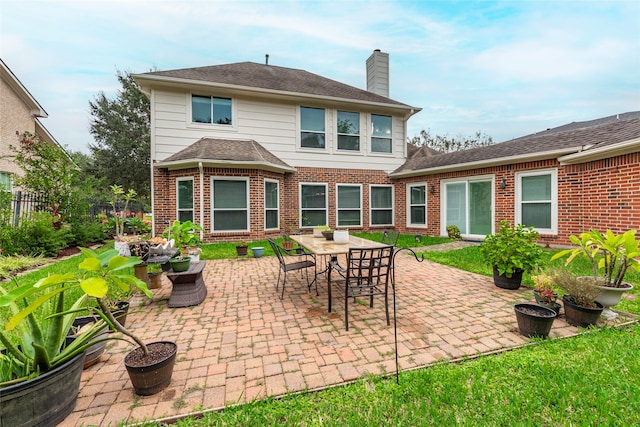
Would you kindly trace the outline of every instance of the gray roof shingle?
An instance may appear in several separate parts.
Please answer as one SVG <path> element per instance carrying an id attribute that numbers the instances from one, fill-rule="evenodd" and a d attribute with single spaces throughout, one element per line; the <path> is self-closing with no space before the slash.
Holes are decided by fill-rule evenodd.
<path id="1" fill-rule="evenodd" d="M 292 171 L 295 169 L 283 161 L 266 149 L 260 144 L 253 140 L 239 140 L 208 138 L 202 138 L 189 146 L 158 163 L 156 166 L 160 167 L 197 161 L 202 161 L 208 163 L 215 163 L 236 164 L 244 166 L 255 164 L 256 168 L 283 171 Z"/>
<path id="2" fill-rule="evenodd" d="M 583 122 L 583 126 L 567 125 L 564 130 L 556 130 L 552 132 L 544 132 L 488 146 L 449 153 L 442 153 L 435 155 L 414 155 L 390 175 L 404 174 L 412 172 L 458 165 L 462 168 L 466 164 L 481 163 L 504 158 L 525 157 L 548 152 L 559 152 L 565 150 L 574 152 L 591 150 L 631 140 L 635 138 L 640 138 L 640 118 L 634 114 L 627 114 L 624 119 Z"/>
<path id="3" fill-rule="evenodd" d="M 385 104 L 392 106 L 413 109 L 410 106 L 371 92 L 351 86 L 302 70 L 248 62 L 227 64 L 145 73 L 138 76 L 154 76 L 214 83 L 243 87 L 250 87 L 277 91 L 339 98 L 343 99 Z"/>

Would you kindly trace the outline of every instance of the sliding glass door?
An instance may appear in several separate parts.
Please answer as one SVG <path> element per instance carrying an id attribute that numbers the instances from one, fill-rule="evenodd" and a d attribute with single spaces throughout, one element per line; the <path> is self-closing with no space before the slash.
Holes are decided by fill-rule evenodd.
<path id="1" fill-rule="evenodd" d="M 466 235 L 483 236 L 492 232 L 492 215 L 493 197 L 491 189 L 493 182 L 489 179 L 484 180 L 464 181 L 458 181 L 445 183 L 445 207 L 444 232 L 446 232 L 446 227 L 450 225 L 455 225 L 459 228 L 462 235 Z"/>

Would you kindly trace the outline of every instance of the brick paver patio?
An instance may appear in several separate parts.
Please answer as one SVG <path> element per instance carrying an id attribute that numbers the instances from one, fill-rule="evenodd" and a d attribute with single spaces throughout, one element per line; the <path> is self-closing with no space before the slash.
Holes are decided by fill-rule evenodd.
<path id="1" fill-rule="evenodd" d="M 61 426 L 114 425 L 152 419 L 174 419 L 187 414 L 299 391 L 320 389 L 355 380 L 366 374 L 395 373 L 393 324 L 386 326 L 382 296 L 377 298 L 372 309 L 366 304 L 350 304 L 350 331 L 344 331 L 343 298 L 334 296 L 335 313 L 328 313 L 326 282 L 320 277 L 320 296 L 307 292 L 306 283 L 300 274 L 290 272 L 284 300 L 278 298 L 274 285 L 278 270 L 275 257 L 207 261 L 204 274 L 208 295 L 203 303 L 195 307 L 167 308 L 171 285 L 166 278 L 152 300 L 135 296 L 126 325 L 146 341 L 174 340 L 179 346 L 172 382 L 164 391 L 152 396 L 135 396 L 123 362 L 124 355 L 134 347 L 123 342 L 110 343 L 100 362 L 84 371 L 75 411 L 65 419 Z M 397 315 L 400 370 L 427 366 L 439 360 L 451 360 L 501 351 L 527 344 L 530 340 L 518 334 L 513 304 L 520 301 L 533 301 L 531 291 L 525 288 L 515 291 L 502 290 L 493 285 L 492 279 L 426 261 L 420 263 L 405 253 L 396 257 Z M 550 336 L 557 337 L 575 335 L 578 331 L 561 317 L 555 320 Z"/>

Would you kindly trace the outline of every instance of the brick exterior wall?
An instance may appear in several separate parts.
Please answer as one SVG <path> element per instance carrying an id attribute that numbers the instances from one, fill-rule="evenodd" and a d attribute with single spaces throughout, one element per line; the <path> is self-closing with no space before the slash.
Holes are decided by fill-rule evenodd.
<path id="1" fill-rule="evenodd" d="M 348 227 L 355 231 L 376 231 L 387 227 L 369 227 L 369 184 L 394 184 L 394 202 L 395 228 L 402 233 L 440 236 L 440 180 L 485 175 L 495 175 L 495 229 L 503 218 L 513 222 L 515 217 L 515 174 L 521 172 L 555 168 L 558 172 L 558 235 L 541 235 L 541 241 L 551 246 L 565 246 L 569 244 L 568 236 L 593 228 L 603 231 L 609 227 L 617 233 L 631 228 L 640 229 L 640 152 L 574 165 L 561 165 L 554 159 L 430 175 L 391 181 L 384 172 L 373 170 L 318 168 L 298 168 L 296 173 L 284 175 L 277 173 L 253 169 L 204 168 L 204 242 L 255 240 L 278 236 L 298 227 L 299 183 L 327 183 L 329 226 L 336 227 L 336 184 L 362 184 L 362 205 L 363 227 Z M 211 233 L 210 209 L 211 205 L 210 176 L 227 176 L 248 177 L 250 181 L 251 224 L 249 233 Z M 195 222 L 200 222 L 200 178 L 198 168 L 171 171 L 154 168 L 154 224 L 157 235 L 176 218 L 176 177 L 193 177 L 194 187 Z M 406 185 L 415 182 L 427 182 L 427 228 L 406 227 Z M 280 231 L 264 232 L 264 178 L 280 181 Z M 499 187 L 504 177 L 508 185 L 504 190 Z"/>

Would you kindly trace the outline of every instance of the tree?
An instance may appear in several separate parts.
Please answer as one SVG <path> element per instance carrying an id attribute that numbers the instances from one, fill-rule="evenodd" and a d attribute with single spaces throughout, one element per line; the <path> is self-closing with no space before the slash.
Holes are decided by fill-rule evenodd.
<path id="1" fill-rule="evenodd" d="M 148 99 L 139 88 L 129 73 L 118 71 L 117 78 L 122 87 L 118 92 L 115 99 L 109 99 L 102 90 L 93 101 L 89 101 L 92 117 L 90 131 L 96 142 L 88 145 L 93 155 L 93 174 L 102 178 L 110 185 L 118 185 L 134 189 L 138 195 L 140 201 L 148 206 L 150 202 L 150 103 Z"/>
<path id="2" fill-rule="evenodd" d="M 409 143 L 418 146 L 426 146 L 443 153 L 450 152 L 460 151 L 478 147 L 487 146 L 494 144 L 492 137 L 477 131 L 475 136 L 467 138 L 461 136 L 449 138 L 448 136 L 444 136 L 438 135 L 432 136 L 429 130 L 422 130 L 419 136 L 415 136 L 408 140 Z"/>
<path id="3" fill-rule="evenodd" d="M 18 165 L 24 172 L 24 176 L 16 176 L 16 184 L 29 192 L 42 194 L 48 204 L 47 208 L 55 216 L 60 215 L 69 210 L 70 196 L 77 172 L 76 166 L 64 150 L 58 145 L 42 140 L 39 136 L 26 132 L 21 134 L 17 132 L 19 139 L 19 147 L 9 146 L 13 152 L 12 156 Z"/>

